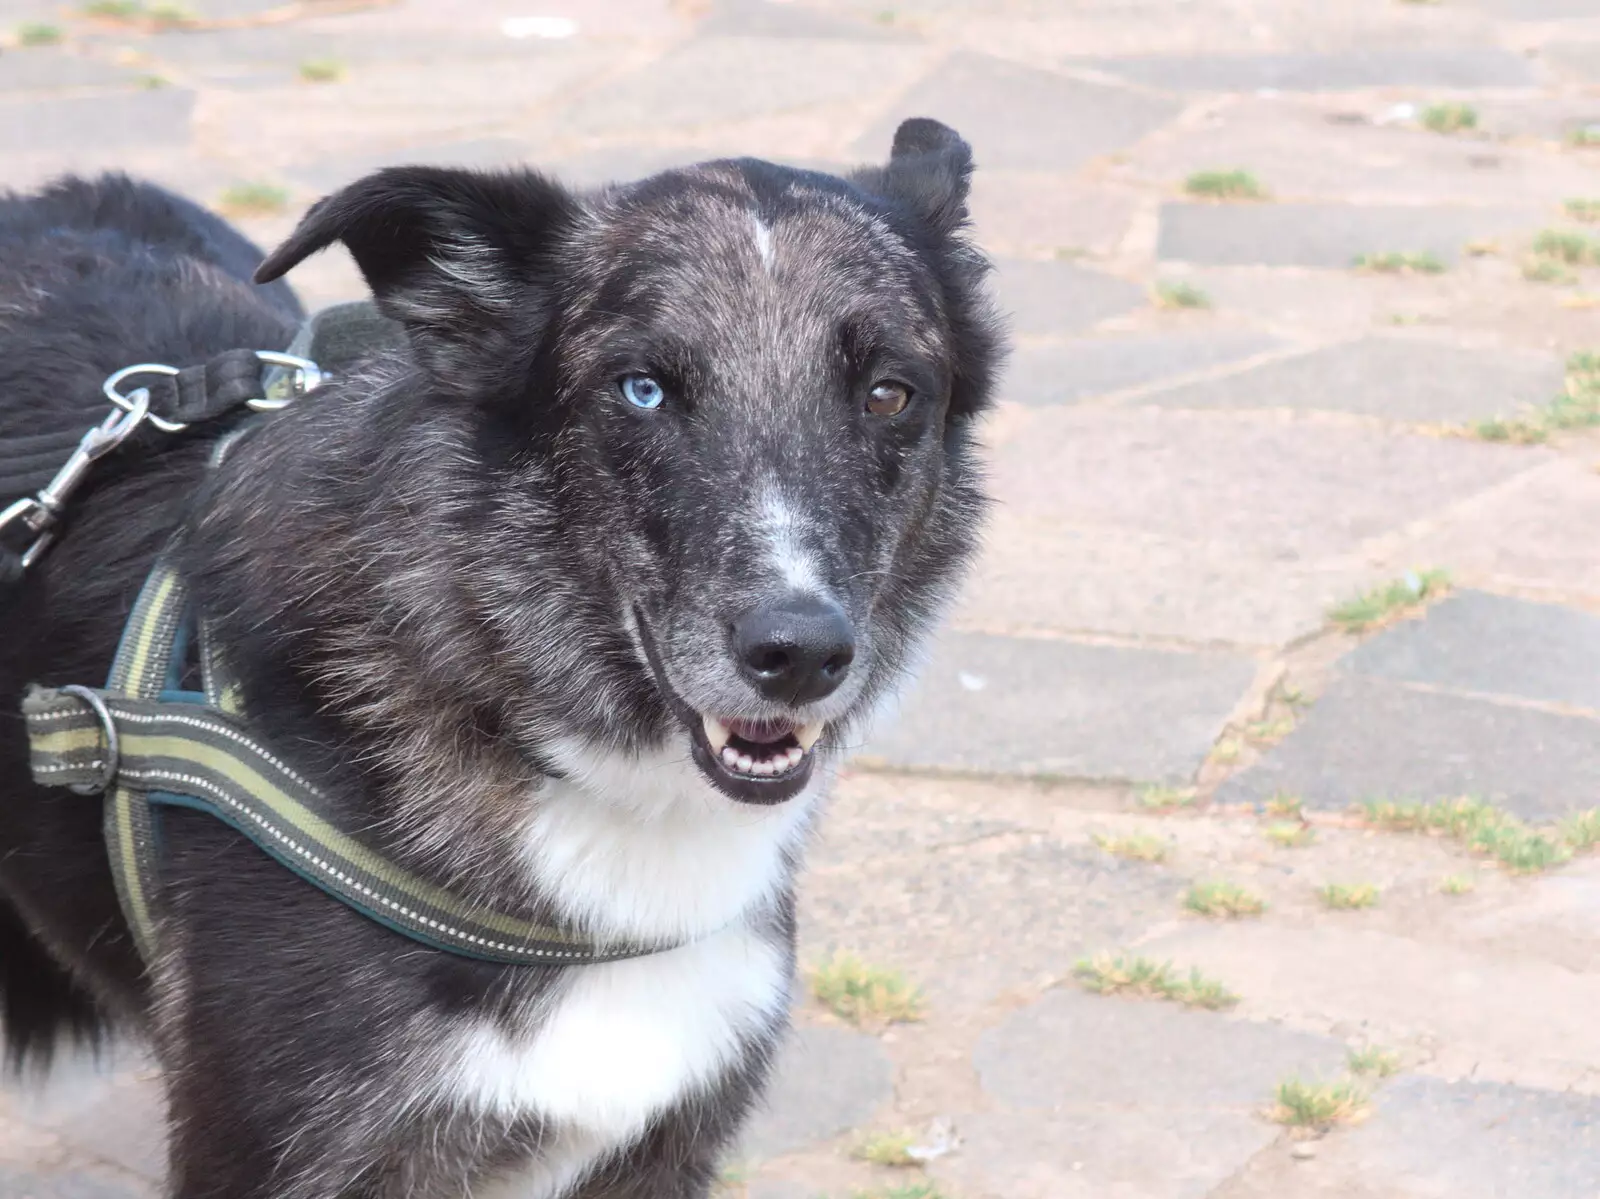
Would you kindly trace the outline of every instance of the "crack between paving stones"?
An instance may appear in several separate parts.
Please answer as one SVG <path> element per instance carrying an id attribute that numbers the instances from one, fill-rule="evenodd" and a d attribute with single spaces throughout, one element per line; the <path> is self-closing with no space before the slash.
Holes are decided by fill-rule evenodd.
<path id="1" fill-rule="evenodd" d="M 1381 675 L 1362 675 L 1361 677 L 1376 679 L 1393 684 L 1405 690 L 1426 694 L 1465 698 L 1500 706 L 1596 721 L 1600 721 L 1600 710 L 1565 703 L 1469 689 L 1454 688 L 1442 685 L 1409 680 L 1387 678 Z"/>

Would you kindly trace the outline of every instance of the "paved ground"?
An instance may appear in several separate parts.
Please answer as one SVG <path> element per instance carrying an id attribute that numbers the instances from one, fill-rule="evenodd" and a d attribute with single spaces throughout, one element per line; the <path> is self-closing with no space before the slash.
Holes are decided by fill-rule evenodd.
<path id="1" fill-rule="evenodd" d="M 1523 278 L 1524 255 L 1567 198 L 1600 196 L 1600 151 L 1571 144 L 1600 116 L 1600 0 L 929 0 L 417 1 L 334 16 L 312 2 L 294 19 L 258 0 L 200 3 L 218 29 L 153 34 L 0 0 L 0 19 L 59 24 L 65 45 L 0 52 L 0 162 L 16 187 L 70 167 L 127 166 L 212 202 L 245 181 L 285 188 L 286 209 L 245 223 L 271 241 L 322 191 L 385 162 L 538 163 L 584 182 L 731 151 L 825 165 L 881 157 L 899 117 L 934 114 L 968 135 L 981 162 L 974 211 L 1020 345 L 990 435 L 999 505 L 982 565 L 918 692 L 845 783 L 804 891 L 806 958 L 843 948 L 905 971 L 926 989 L 927 1019 L 874 1033 L 853 1029 L 808 1001 L 770 1113 L 751 1131 L 729 1191 L 787 1199 L 923 1181 L 850 1159 L 861 1132 L 953 1122 L 962 1143 L 927 1169 L 941 1193 L 960 1198 L 1527 1199 L 1600 1194 L 1600 859 L 1517 878 L 1445 839 L 1369 829 L 1346 812 L 1363 799 L 1476 795 L 1538 824 L 1600 803 L 1600 440 L 1571 432 L 1530 447 L 1446 435 L 1450 428 L 1552 399 L 1570 352 L 1600 346 L 1600 272 L 1553 284 Z M 131 1068 L 109 1083 L 70 1079 L 44 1100 L 0 1099 L 0 1196 L 149 1196 L 158 1175 L 150 1081 Z M 1362 1123 L 1301 1140 L 1262 1115 L 1285 1077 L 1339 1078 L 1352 1047 L 1398 1054 Z M 1124 949 L 1206 970 L 1242 997 L 1224 1013 L 1086 992 L 1071 976 L 1079 956 Z M 1456 588 L 1444 601 L 1363 639 L 1329 628 L 1328 605 L 1412 569 L 1448 568 Z M 1181 909 L 1189 882 L 1239 881 L 1268 901 L 1259 919 L 1211 922 Z M 1191 171 L 1237 167 L 1255 172 L 1269 200 L 1216 204 L 1183 194 Z M 1302 797 L 1315 839 L 1297 848 L 1269 842 L 1259 806 L 1281 793 Z M 349 265 L 329 255 L 295 277 L 312 304 L 355 294 Z M 1356 254 L 1430 251 L 1446 270 L 1394 275 L 1352 271 Z M 1448 100 L 1472 105 L 1479 128 L 1447 135 L 1420 127 L 1422 109 Z M 1317 886 L 1373 882 L 1381 896 L 1370 911 L 1325 911 Z M 1167 845 L 1162 863 L 1122 860 L 1095 840 L 1141 830 Z M 1197 802 L 1162 816 L 1139 798 L 1146 784 L 1198 788 Z M 1157 282 L 1201 288 L 1212 307 L 1170 311 L 1151 301 Z M 342 81 L 303 81 L 301 63 L 335 60 Z M 575 16 L 578 29 L 541 26 L 503 20 Z M 1476 882 L 1464 896 L 1439 890 L 1451 874 Z"/>

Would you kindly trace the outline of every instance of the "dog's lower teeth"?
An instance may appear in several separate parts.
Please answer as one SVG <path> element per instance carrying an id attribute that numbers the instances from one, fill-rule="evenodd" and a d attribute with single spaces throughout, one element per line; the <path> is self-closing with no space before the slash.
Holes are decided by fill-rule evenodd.
<path id="1" fill-rule="evenodd" d="M 787 767 L 792 769 L 799 764 L 803 757 L 805 751 L 798 746 L 790 748 L 786 756 L 786 761 Z"/>

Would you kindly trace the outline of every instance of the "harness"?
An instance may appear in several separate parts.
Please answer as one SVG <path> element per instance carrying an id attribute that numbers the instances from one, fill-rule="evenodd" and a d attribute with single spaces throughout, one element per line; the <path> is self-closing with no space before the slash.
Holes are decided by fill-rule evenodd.
<path id="1" fill-rule="evenodd" d="M 36 783 L 104 797 L 104 834 L 118 898 L 141 955 L 148 964 L 159 945 L 161 810 L 176 807 L 202 811 L 237 830 L 277 862 L 368 918 L 429 947 L 495 963 L 554 966 L 615 960 L 654 951 L 634 945 L 593 945 L 567 930 L 545 926 L 471 902 L 412 873 L 365 844 L 358 829 L 343 826 L 327 796 L 251 732 L 235 678 L 169 561 L 155 563 L 130 616 L 104 688 L 31 686 L 22 704 L 30 745 L 30 768 Z M 215 416 L 244 406 L 269 412 L 314 389 L 324 376 L 319 362 L 346 362 L 396 332 L 367 304 L 326 309 L 304 327 L 287 355 L 232 351 L 226 361 L 251 360 L 256 381 L 207 390 L 197 381 L 187 411 Z M 183 372 L 143 365 L 113 374 L 105 387 L 115 406 L 36 495 L 0 513 L 0 536 L 12 525 L 33 534 L 32 544 L 14 555 L 16 577 L 38 560 L 56 534 L 65 500 L 96 462 L 147 420 L 183 427 L 190 422 L 152 414 L 148 388 L 122 396 L 116 385 L 140 371 L 180 379 Z M 202 691 L 183 690 L 182 677 L 190 648 L 197 648 Z M 215 366 L 212 381 L 240 377 L 242 368 Z"/>

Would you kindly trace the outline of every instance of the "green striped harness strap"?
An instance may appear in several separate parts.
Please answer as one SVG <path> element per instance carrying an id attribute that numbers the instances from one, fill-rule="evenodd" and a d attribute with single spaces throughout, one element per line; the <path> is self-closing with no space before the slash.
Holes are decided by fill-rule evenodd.
<path id="1" fill-rule="evenodd" d="M 242 716 L 237 689 L 200 623 L 200 664 L 203 692 L 179 690 L 186 645 L 194 619 L 179 575 L 163 560 L 153 569 L 131 615 L 105 689 L 32 687 L 23 703 L 35 781 L 88 794 L 105 793 L 105 837 L 119 899 L 143 958 L 151 962 L 159 932 L 159 809 L 168 806 L 201 810 L 234 827 L 274 859 L 373 920 L 431 947 L 490 962 L 560 966 L 633 957 L 651 950 L 628 946 L 599 947 L 563 931 L 477 906 L 420 878 L 370 849 L 334 820 L 332 805 L 305 777 L 250 735 Z"/>

